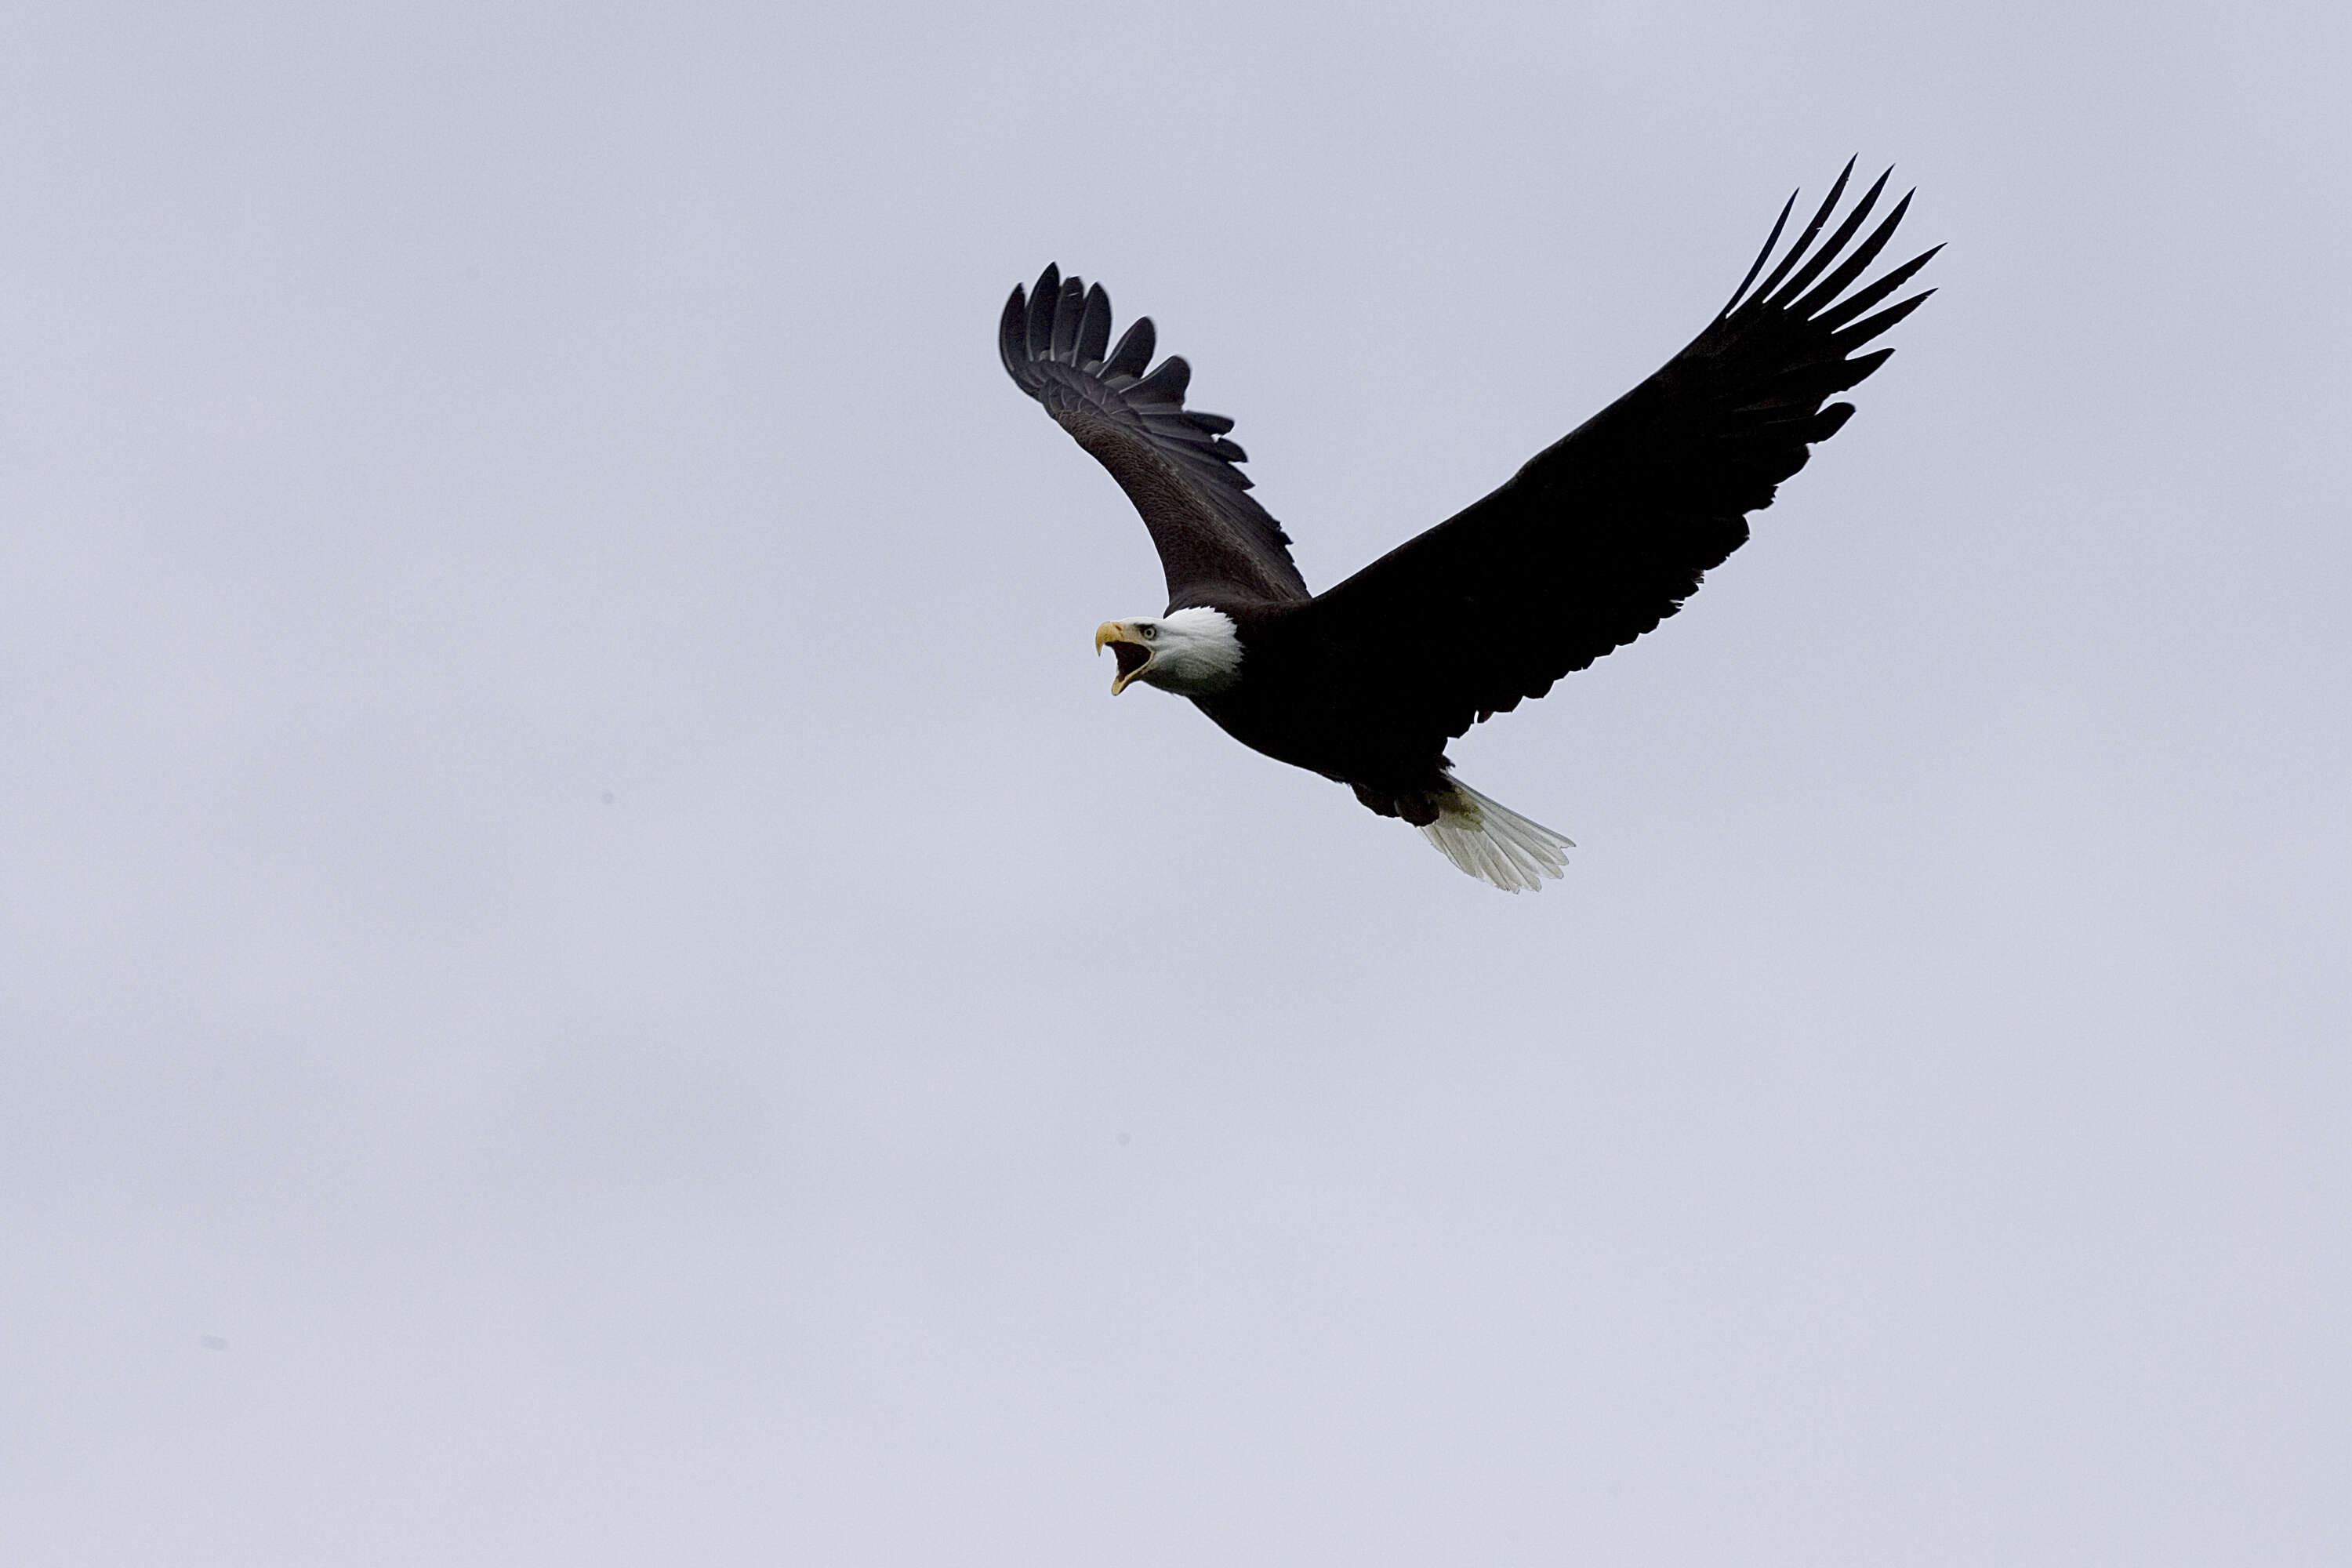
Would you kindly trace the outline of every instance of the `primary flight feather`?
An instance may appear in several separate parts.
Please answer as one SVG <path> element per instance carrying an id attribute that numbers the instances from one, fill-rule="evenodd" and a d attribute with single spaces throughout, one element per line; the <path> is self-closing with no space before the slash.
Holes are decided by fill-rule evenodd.
<path id="1" fill-rule="evenodd" d="M 1221 728 L 1255 750 L 1348 784 L 1369 809 L 1414 824 L 1460 868 L 1507 890 L 1533 890 L 1562 871 L 1570 840 L 1502 807 L 1454 778 L 1445 742 L 1658 626 L 1749 535 L 1747 521 L 1854 411 L 1832 398 L 1874 373 L 1893 350 L 1855 353 L 1915 310 L 1933 289 L 1880 307 L 1937 254 L 1933 248 L 1855 288 L 1901 223 L 1909 195 L 1855 244 L 1888 181 L 1883 174 L 1823 240 L 1853 173 L 1850 162 L 1813 216 L 1775 262 L 1793 195 L 1730 302 L 1657 373 L 1531 460 L 1498 489 L 1318 595 L 1307 589 L 1279 524 L 1252 498 L 1230 419 L 1185 407 L 1190 365 L 1172 355 L 1151 368 L 1156 331 L 1144 317 L 1112 343 L 1108 295 L 1048 266 L 1033 290 L 1013 289 L 1000 323 L 1000 353 L 1011 376 L 1110 472 L 1141 515 L 1163 564 L 1169 599 L 1162 616 L 1104 623 L 1095 641 L 1116 655 L 1115 693 L 1138 681 L 1189 697 Z"/>

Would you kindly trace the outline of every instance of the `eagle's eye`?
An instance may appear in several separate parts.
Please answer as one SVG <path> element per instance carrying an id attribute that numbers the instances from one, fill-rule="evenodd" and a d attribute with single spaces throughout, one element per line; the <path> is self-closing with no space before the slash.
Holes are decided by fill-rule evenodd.
<path id="1" fill-rule="evenodd" d="M 1158 630 L 1157 626 L 1150 624 L 1144 624 L 1139 628 L 1140 634 L 1143 639 L 1148 641 L 1156 640 Z"/>

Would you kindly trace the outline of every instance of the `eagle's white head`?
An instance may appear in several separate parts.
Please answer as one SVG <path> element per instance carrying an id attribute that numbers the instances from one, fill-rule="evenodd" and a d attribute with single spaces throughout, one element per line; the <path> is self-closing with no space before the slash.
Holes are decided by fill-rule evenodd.
<path id="1" fill-rule="evenodd" d="M 1180 608 L 1163 616 L 1103 623 L 1095 637 L 1097 650 L 1110 647 L 1119 667 L 1112 689 L 1114 696 L 1137 680 L 1187 697 L 1209 696 L 1228 689 L 1237 681 L 1244 653 L 1233 619 L 1221 611 L 1204 607 Z"/>

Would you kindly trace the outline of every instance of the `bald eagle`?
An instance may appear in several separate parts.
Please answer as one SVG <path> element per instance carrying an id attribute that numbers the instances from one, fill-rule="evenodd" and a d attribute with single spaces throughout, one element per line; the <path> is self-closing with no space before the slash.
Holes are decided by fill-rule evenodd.
<path id="1" fill-rule="evenodd" d="M 1318 595 L 1301 579 L 1280 525 L 1252 498 L 1230 419 L 1184 406 L 1190 365 L 1174 356 L 1151 368 L 1156 330 L 1140 318 L 1114 343 L 1108 295 L 1048 265 L 1030 292 L 1014 287 L 1001 319 L 1000 353 L 1011 377 L 1111 474 L 1141 515 L 1165 569 L 1165 613 L 1103 623 L 1095 641 L 1116 657 L 1115 695 L 1137 681 L 1186 697 L 1244 745 L 1349 786 L 1367 808 L 1416 826 L 1460 869 L 1508 891 L 1534 890 L 1563 870 L 1570 840 L 1498 805 L 1454 777 L 1446 742 L 1658 626 L 1749 535 L 1747 521 L 1854 411 L 1851 403 L 1826 401 L 1873 374 L 1894 351 L 1854 353 L 1912 312 L 1933 289 L 1870 313 L 1936 255 L 1934 248 L 1853 289 L 1895 232 L 1911 195 L 1853 246 L 1888 182 L 1883 174 L 1817 247 L 1853 171 L 1850 161 L 1811 220 L 1765 276 L 1797 199 L 1792 195 L 1731 300 L 1693 342 L 1648 379 L 1528 462 L 1503 487 Z"/>

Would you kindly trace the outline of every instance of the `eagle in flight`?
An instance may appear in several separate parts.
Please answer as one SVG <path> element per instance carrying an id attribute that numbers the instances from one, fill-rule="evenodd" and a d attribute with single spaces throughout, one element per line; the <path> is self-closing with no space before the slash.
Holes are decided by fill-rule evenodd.
<path id="1" fill-rule="evenodd" d="M 1103 623 L 1095 638 L 1117 658 L 1114 694 L 1139 681 L 1189 698 L 1232 737 L 1265 754 L 1348 785 L 1370 811 L 1413 824 L 1460 869 L 1507 891 L 1534 890 L 1563 870 L 1570 840 L 1500 805 L 1454 777 L 1446 742 L 1657 626 L 1749 535 L 1747 521 L 1854 411 L 1833 398 L 1876 371 L 1893 349 L 1856 353 L 1917 308 L 1932 289 L 1877 308 L 1925 266 L 1938 246 L 1855 288 L 1901 223 L 1908 194 L 1855 245 L 1888 180 L 1883 174 L 1817 247 L 1853 172 L 1851 161 L 1801 232 L 1767 273 L 1795 203 L 1792 195 L 1749 271 L 1721 312 L 1663 368 L 1530 461 L 1498 489 L 1317 595 L 1293 564 L 1285 531 L 1252 497 L 1230 418 L 1185 407 L 1190 365 L 1173 355 L 1150 367 L 1157 337 L 1150 318 L 1138 319 L 1114 343 L 1108 294 L 1048 265 L 1032 290 L 1013 289 L 1001 319 L 1000 353 L 1011 377 L 1111 474 L 1141 515 L 1163 564 L 1169 602 L 1162 615 Z"/>

